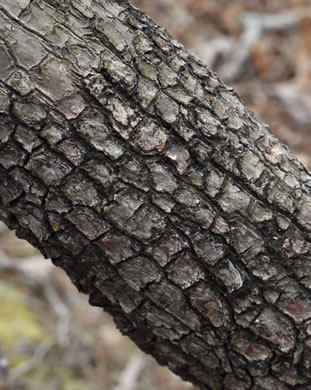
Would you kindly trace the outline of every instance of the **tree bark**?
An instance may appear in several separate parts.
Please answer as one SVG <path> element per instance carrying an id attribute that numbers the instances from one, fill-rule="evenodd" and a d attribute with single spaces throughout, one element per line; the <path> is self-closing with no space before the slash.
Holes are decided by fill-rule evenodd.
<path id="1" fill-rule="evenodd" d="M 126 1 L 84 0 L 0 0 L 0 218 L 21 237 L 28 240 L 56 265 L 64 269 L 78 289 L 90 296 L 90 303 L 111 313 L 119 329 L 145 351 L 179 375 L 204 389 L 257 390 L 311 389 L 311 200 L 310 196 L 311 176 L 298 160 L 247 109 L 233 90 L 226 86 L 196 58 L 191 55 L 165 31 Z"/>

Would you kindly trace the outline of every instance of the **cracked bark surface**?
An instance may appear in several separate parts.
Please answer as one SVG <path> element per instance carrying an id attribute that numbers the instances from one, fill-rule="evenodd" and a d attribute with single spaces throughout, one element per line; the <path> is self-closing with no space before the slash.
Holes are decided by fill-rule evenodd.
<path id="1" fill-rule="evenodd" d="M 80 291 L 90 295 L 90 304 L 102 307 L 112 315 L 119 329 L 140 347 L 183 378 L 207 390 L 263 390 L 311 389 L 311 176 L 290 152 L 247 109 L 233 90 L 226 86 L 196 58 L 192 56 L 163 29 L 126 1 L 54 0 L 0 0 L 0 218 L 22 238 L 26 239 L 66 272 Z"/>

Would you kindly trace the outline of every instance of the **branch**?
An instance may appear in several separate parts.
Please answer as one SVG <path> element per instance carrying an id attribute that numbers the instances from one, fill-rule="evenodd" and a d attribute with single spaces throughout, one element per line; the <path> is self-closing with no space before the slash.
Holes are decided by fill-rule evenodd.
<path id="1" fill-rule="evenodd" d="M 196 58 L 192 56 L 163 29 L 126 1 L 99 1 L 73 0 L 65 2 L 46 0 L 23 2 L 14 0 L 0 2 L 0 178 L 0 218 L 21 237 L 28 240 L 56 265 L 63 268 L 80 291 L 89 295 L 91 304 L 101 307 L 112 315 L 119 329 L 160 363 L 167 365 L 177 374 L 204 389 L 259 390 L 307 389 L 311 386 L 310 363 L 311 286 L 310 282 L 311 236 L 311 175 L 283 145 L 247 109 L 233 90 L 226 86 Z"/>
<path id="2" fill-rule="evenodd" d="M 248 58 L 251 46 L 253 47 L 265 31 L 270 31 L 285 30 L 297 26 L 299 22 L 309 14 L 311 14 L 311 8 L 299 8 L 294 10 L 288 10 L 274 14 L 246 13 L 242 15 L 240 20 L 242 25 L 243 31 L 240 38 L 234 46 L 230 55 L 226 60 L 224 64 L 220 67 L 218 71 L 223 80 L 227 81 L 231 81 L 237 78 L 243 70 L 243 66 Z"/>

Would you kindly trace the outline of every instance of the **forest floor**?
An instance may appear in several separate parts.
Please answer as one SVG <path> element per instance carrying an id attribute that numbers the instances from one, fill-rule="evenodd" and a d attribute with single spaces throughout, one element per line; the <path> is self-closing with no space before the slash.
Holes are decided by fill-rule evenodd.
<path id="1" fill-rule="evenodd" d="M 49 260 L 45 260 L 25 241 L 18 239 L 0 223 L 0 390 L 195 390 L 190 384 L 183 382 L 165 368 L 159 366 L 150 358 L 139 352 L 131 342 L 117 331 L 110 317 L 99 309 L 89 306 L 86 297 L 78 293 L 62 270 L 55 268 Z M 268 123 L 273 133 L 285 143 L 305 165 L 311 167 L 311 0 L 153 0 L 133 0 L 134 4 L 146 12 L 160 25 L 166 27 L 171 34 L 193 53 L 197 55 L 229 85 L 233 86 L 246 104 L 262 122 Z"/>

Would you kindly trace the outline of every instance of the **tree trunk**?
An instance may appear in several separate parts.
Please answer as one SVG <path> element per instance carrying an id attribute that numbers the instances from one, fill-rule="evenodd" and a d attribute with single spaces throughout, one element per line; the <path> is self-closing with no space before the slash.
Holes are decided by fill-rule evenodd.
<path id="1" fill-rule="evenodd" d="M 145 15 L 124 1 L 92 0 L 0 0 L 0 218 L 21 237 L 26 239 L 66 272 L 80 291 L 89 294 L 91 304 L 102 307 L 113 316 L 118 328 L 144 350 L 183 378 L 205 389 L 255 390 L 311 389 L 311 200 L 310 196 L 311 176 L 290 152 L 245 107 L 236 94 Z"/>

